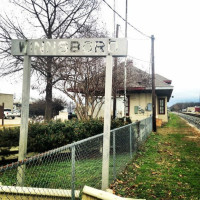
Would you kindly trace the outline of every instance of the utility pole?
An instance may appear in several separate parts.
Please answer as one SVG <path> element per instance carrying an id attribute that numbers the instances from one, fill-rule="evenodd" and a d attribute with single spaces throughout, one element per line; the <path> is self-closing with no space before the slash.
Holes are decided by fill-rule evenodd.
<path id="1" fill-rule="evenodd" d="M 125 17 L 125 21 L 126 19 L 125 24 L 125 36 L 127 39 L 127 23 L 128 9 L 128 0 L 126 0 L 126 7 L 125 14 L 126 12 Z"/>
<path id="2" fill-rule="evenodd" d="M 115 28 L 116 21 L 115 12 L 113 12 L 113 29 L 114 27 L 113 32 L 113 37 L 117 36 L 116 35 Z M 116 0 L 114 0 L 113 5 L 114 3 L 113 7 L 115 11 L 115 4 L 116 6 L 115 1 Z"/>
<path id="3" fill-rule="evenodd" d="M 155 76 L 154 61 L 154 41 L 155 39 L 153 34 L 151 37 L 151 50 L 152 60 L 151 58 L 152 62 L 152 122 L 153 132 L 154 132 L 158 131 L 156 129 L 156 102 L 155 87 Z"/>
<path id="4" fill-rule="evenodd" d="M 113 82 L 114 87 L 113 94 L 113 119 L 115 119 L 117 114 L 117 107 L 116 103 L 117 104 L 116 100 L 117 92 L 117 75 L 118 77 L 117 70 L 117 61 L 118 61 L 117 57 L 115 57 L 114 62 L 113 78 L 114 78 L 113 80 L 114 84 Z M 121 25 L 117 24 L 116 29 L 116 38 L 118 38 L 119 26 Z"/>
<path id="5" fill-rule="evenodd" d="M 126 81 L 127 83 L 126 79 L 127 77 L 125 76 L 127 76 L 126 72 L 127 74 L 126 69 L 126 61 L 128 59 L 124 58 L 127 59 L 125 60 L 124 73 L 124 122 L 126 122 Z M 127 39 L 127 23 L 128 9 L 128 0 L 126 0 L 126 4 L 125 15 L 125 36 Z"/>

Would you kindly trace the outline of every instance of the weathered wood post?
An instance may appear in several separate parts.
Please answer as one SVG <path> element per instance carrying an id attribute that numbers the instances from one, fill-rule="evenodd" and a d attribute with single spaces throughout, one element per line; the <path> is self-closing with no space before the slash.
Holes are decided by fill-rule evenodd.
<path id="1" fill-rule="evenodd" d="M 28 127 L 29 109 L 30 89 L 30 74 L 31 64 L 31 60 L 30 56 L 26 55 L 24 57 L 23 82 L 22 97 L 21 121 L 20 130 L 19 148 L 19 152 L 18 161 L 24 160 L 26 158 L 27 150 L 27 145 L 28 131 Z M 25 165 L 22 165 L 18 167 L 17 179 L 17 183 L 19 186 L 23 186 L 24 185 L 25 173 Z"/>
<path id="2" fill-rule="evenodd" d="M 113 57 L 110 55 L 109 54 L 106 58 L 106 71 L 105 90 L 105 98 L 104 117 L 104 125 L 103 144 L 103 155 L 102 174 L 102 190 L 106 190 L 108 188 L 109 174 L 109 165 L 110 147 L 110 133 L 111 115 L 111 101 L 112 83 L 112 75 Z"/>
<path id="3" fill-rule="evenodd" d="M 4 104 L 3 102 L 1 107 L 0 105 L 0 119 L 2 119 L 2 126 L 4 126 Z"/>

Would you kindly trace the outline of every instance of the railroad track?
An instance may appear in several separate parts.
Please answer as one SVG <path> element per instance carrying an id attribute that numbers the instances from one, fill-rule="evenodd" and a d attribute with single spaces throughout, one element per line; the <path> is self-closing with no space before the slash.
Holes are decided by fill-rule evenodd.
<path id="1" fill-rule="evenodd" d="M 188 121 L 190 123 L 197 127 L 199 130 L 200 128 L 200 115 L 189 113 L 185 114 L 187 113 L 175 113 L 177 114 L 181 117 Z"/>

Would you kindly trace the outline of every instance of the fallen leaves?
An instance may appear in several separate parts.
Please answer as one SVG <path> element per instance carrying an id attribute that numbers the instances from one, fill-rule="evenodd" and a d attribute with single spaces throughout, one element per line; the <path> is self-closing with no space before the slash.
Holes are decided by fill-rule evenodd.
<path id="1" fill-rule="evenodd" d="M 153 175 L 159 174 L 156 172 L 151 172 L 152 176 Z"/>
<path id="2" fill-rule="evenodd" d="M 157 171 L 153 171 L 152 170 L 151 175 L 161 175 L 162 173 Z"/>
<path id="3" fill-rule="evenodd" d="M 173 145 L 169 142 L 164 142 L 164 145 L 169 146 Z"/>
<path id="4" fill-rule="evenodd" d="M 117 181 L 118 183 L 123 184 L 123 181 L 117 179 Z"/>
<path id="5" fill-rule="evenodd" d="M 138 187 L 138 185 L 136 184 L 131 186 L 130 185 L 129 189 L 134 189 Z"/>
<path id="6" fill-rule="evenodd" d="M 138 169 L 140 168 L 140 166 L 134 163 L 133 162 L 133 166 Z"/>

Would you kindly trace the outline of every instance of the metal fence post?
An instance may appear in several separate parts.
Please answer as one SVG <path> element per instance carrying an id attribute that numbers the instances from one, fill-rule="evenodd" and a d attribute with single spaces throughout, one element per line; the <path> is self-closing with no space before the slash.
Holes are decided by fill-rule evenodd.
<path id="1" fill-rule="evenodd" d="M 145 141 L 146 139 L 148 134 L 147 123 L 147 119 L 145 119 Z"/>
<path id="2" fill-rule="evenodd" d="M 137 151 L 138 149 L 141 141 L 140 140 L 140 121 L 138 121 L 136 122 L 137 132 Z"/>
<path id="3" fill-rule="evenodd" d="M 135 129 L 136 125 L 135 123 L 133 124 L 132 125 L 132 133 L 133 147 L 133 152 L 135 153 L 137 149 L 137 137 Z"/>
<path id="4" fill-rule="evenodd" d="M 114 130 L 113 135 L 113 176 L 115 180 L 116 178 L 116 143 L 115 140 L 116 142 L 115 138 L 116 134 Z"/>
<path id="5" fill-rule="evenodd" d="M 140 138 L 140 121 L 138 121 L 137 124 L 137 130 L 138 138 Z"/>
<path id="6" fill-rule="evenodd" d="M 132 160 L 132 127 L 131 124 L 129 130 L 131 131 L 129 132 L 130 136 L 130 157 Z"/>
<path id="7" fill-rule="evenodd" d="M 71 171 L 72 169 L 71 174 L 71 199 L 74 200 L 75 200 L 75 145 L 71 147 Z"/>
<path id="8" fill-rule="evenodd" d="M 149 118 L 149 135 L 152 131 L 151 125 L 152 123 L 151 122 L 151 118 Z"/>

